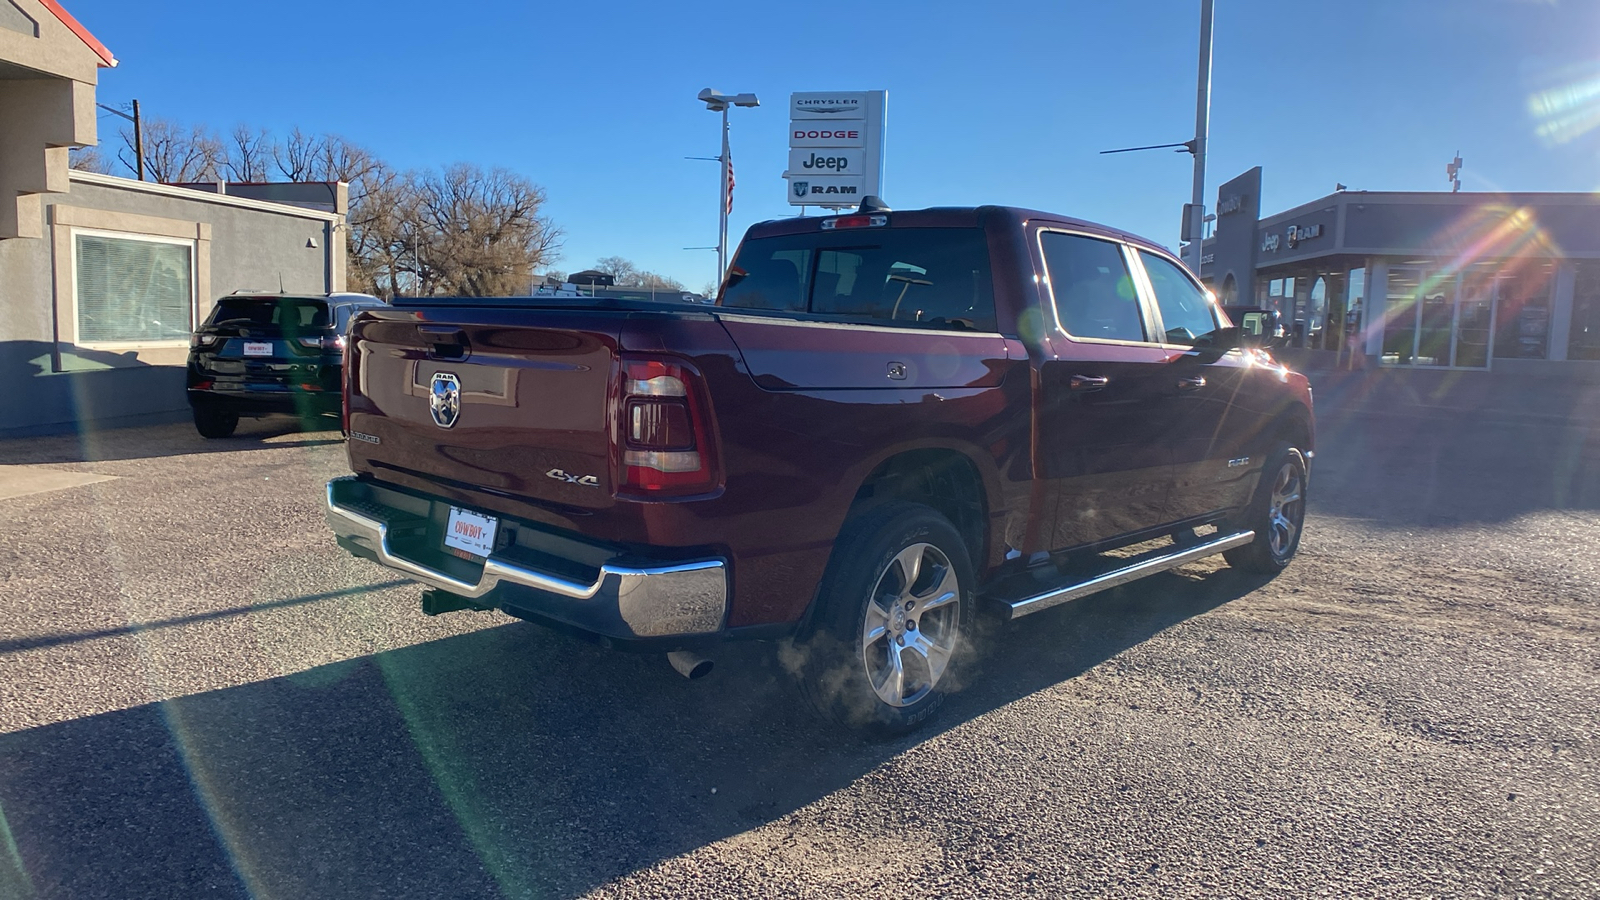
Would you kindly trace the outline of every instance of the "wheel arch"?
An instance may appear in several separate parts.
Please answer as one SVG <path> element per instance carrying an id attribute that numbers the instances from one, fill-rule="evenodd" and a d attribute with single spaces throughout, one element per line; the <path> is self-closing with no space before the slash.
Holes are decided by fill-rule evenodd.
<path id="1" fill-rule="evenodd" d="M 888 500 L 899 500 L 924 504 L 938 511 L 952 522 L 967 545 L 971 563 L 979 573 L 986 569 L 991 555 L 993 499 L 999 495 L 998 474 L 992 465 L 984 466 L 981 458 L 963 449 L 945 444 L 930 444 L 899 449 L 886 454 L 875 462 L 858 483 L 847 518 L 858 513 L 861 508 Z"/>

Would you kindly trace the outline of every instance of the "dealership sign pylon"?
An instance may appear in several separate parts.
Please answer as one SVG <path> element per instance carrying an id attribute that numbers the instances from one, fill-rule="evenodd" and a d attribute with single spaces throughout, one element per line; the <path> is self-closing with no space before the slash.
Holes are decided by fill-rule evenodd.
<path id="1" fill-rule="evenodd" d="M 798 92 L 790 95 L 789 162 L 785 175 L 789 205 L 840 209 L 858 206 L 863 197 L 882 193 L 887 90 L 852 92 Z"/>

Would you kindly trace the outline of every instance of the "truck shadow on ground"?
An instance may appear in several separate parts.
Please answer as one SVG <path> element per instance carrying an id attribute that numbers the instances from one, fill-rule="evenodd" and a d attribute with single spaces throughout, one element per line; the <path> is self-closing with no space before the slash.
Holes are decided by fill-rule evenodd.
<path id="1" fill-rule="evenodd" d="M 823 729 L 799 709 L 769 646 L 730 647 L 712 677 L 690 685 L 655 657 L 613 653 L 521 622 L 277 678 L 0 736 L 0 810 L 17 854 L 0 853 L 0 895 L 80 897 L 252 896 L 257 897 L 492 896 L 574 897 L 636 870 L 785 817 L 848 785 L 886 760 L 945 729 L 984 726 L 977 718 L 1020 698 L 1069 679 L 1162 631 L 1244 595 L 1260 584 L 1225 568 L 1206 574 L 1171 572 L 1029 618 L 1026 627 L 1001 626 L 1004 651 L 982 655 L 975 684 L 953 697 L 933 730 L 893 742 L 869 742 Z"/>

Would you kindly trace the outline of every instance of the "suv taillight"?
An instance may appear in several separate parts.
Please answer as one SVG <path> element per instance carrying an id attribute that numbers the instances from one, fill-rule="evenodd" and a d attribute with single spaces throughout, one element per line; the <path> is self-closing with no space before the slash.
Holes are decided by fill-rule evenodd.
<path id="1" fill-rule="evenodd" d="M 622 361 L 621 420 L 618 424 L 624 474 L 621 485 L 622 491 L 657 496 L 703 493 L 716 487 L 718 478 L 705 402 L 698 374 L 683 364 L 665 361 L 632 359 Z"/>
<path id="2" fill-rule="evenodd" d="M 336 351 L 342 352 L 346 345 L 346 338 L 342 335 L 335 336 L 307 337 L 297 338 L 300 344 L 308 348 Z"/>

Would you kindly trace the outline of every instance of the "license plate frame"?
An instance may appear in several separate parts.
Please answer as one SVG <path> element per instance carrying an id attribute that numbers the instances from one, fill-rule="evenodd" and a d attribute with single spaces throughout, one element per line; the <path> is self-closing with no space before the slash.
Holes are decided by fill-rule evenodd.
<path id="1" fill-rule="evenodd" d="M 476 557 L 486 558 L 492 554 L 498 532 L 499 518 L 468 509 L 452 506 L 447 518 L 443 541 L 447 549 L 458 550 Z"/>
<path id="2" fill-rule="evenodd" d="M 273 356 L 273 342 L 269 341 L 245 341 L 243 344 L 242 355 L 248 357 L 269 357 Z"/>

